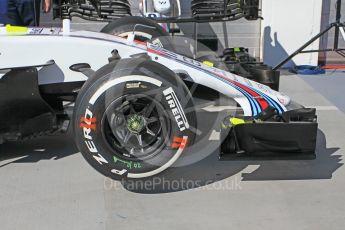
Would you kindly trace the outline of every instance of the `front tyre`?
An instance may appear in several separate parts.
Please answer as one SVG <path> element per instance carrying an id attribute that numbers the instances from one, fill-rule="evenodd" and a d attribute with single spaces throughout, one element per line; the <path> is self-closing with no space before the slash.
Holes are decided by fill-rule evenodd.
<path id="1" fill-rule="evenodd" d="M 193 143 L 195 135 L 191 130 L 196 127 L 192 98 L 186 86 L 172 71 L 154 62 L 141 59 L 125 59 L 116 63 L 112 63 L 97 71 L 95 75 L 86 82 L 77 99 L 74 117 L 75 140 L 80 151 L 91 166 L 104 175 L 117 180 L 124 179 L 139 179 L 156 175 L 168 168 L 184 153 L 186 148 Z"/>

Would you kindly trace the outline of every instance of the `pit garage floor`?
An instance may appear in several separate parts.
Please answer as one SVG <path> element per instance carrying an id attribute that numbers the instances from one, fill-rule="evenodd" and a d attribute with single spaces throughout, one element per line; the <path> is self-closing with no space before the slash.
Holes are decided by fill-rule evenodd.
<path id="1" fill-rule="evenodd" d="M 319 128 L 317 150 L 317 159 L 313 161 L 254 161 L 218 162 L 217 157 L 217 132 L 212 132 L 210 136 L 211 141 L 205 143 L 202 154 L 207 153 L 200 161 L 168 171 L 147 184 L 126 184 L 109 180 L 96 172 L 88 165 L 76 148 L 70 134 L 56 137 L 45 137 L 21 143 L 10 143 L 0 146 L 0 229 L 5 230 L 16 229 L 53 230 L 88 229 L 92 230 L 105 229 L 109 230 L 120 229 L 238 229 L 296 229 L 344 229 L 345 219 L 345 168 L 343 164 L 343 156 L 345 152 L 345 107 L 343 94 L 345 83 L 345 72 L 338 71 L 319 76 L 300 77 L 286 73 L 282 78 L 281 90 L 303 105 L 314 106 L 318 109 Z M 204 111 L 200 113 L 205 122 L 218 114 Z M 222 107 L 217 110 L 223 110 L 228 108 Z"/>

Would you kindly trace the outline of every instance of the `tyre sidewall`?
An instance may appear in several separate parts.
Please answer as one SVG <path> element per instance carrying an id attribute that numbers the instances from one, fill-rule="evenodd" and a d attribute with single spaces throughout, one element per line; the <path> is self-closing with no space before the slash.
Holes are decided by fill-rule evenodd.
<path id="1" fill-rule="evenodd" d="M 88 85 L 88 89 L 83 92 L 83 97 L 79 100 L 75 115 L 75 122 L 74 126 L 77 145 L 85 158 L 95 169 L 105 175 L 114 179 L 133 178 L 133 174 L 145 174 L 145 177 L 155 175 L 164 165 L 169 165 L 174 156 L 184 150 L 183 146 L 177 149 L 171 147 L 174 143 L 174 138 L 186 138 L 189 145 L 194 141 L 194 134 L 188 129 L 181 129 L 176 120 L 176 116 L 173 112 L 164 92 L 173 92 L 177 97 L 182 109 L 190 108 L 193 106 L 188 94 L 188 90 L 184 87 L 180 86 L 178 81 L 174 82 L 168 81 L 161 77 L 157 80 L 157 76 L 152 76 L 148 73 L 143 73 L 139 68 L 133 69 L 124 69 L 111 72 Z M 134 94 L 151 95 L 152 90 L 158 93 L 154 97 L 159 100 L 167 115 L 170 127 L 166 145 L 160 152 L 151 158 L 142 161 L 123 159 L 110 146 L 105 140 L 102 130 L 103 125 L 102 118 L 107 108 L 115 99 L 128 94 Z M 95 129 L 86 128 L 82 128 L 81 119 L 94 120 Z M 101 87 L 108 84 L 112 84 L 116 81 L 119 82 L 102 93 L 98 95 Z M 190 124 L 195 126 L 193 118 L 194 112 L 185 114 L 187 119 Z M 98 96 L 94 104 L 89 101 L 96 97 L 96 93 Z M 138 88 L 132 87 L 128 88 L 128 85 L 138 85 Z M 156 82 L 162 82 L 159 87 Z M 129 80 L 135 78 L 139 80 Z M 114 155 L 117 160 L 114 160 Z"/>

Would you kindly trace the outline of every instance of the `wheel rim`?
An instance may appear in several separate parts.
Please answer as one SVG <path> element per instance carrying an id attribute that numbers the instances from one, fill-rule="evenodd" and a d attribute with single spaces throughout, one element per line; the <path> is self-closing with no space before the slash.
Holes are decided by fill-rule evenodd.
<path id="1" fill-rule="evenodd" d="M 156 100 L 146 95 L 127 95 L 113 101 L 107 108 L 102 120 L 102 133 L 106 142 L 113 151 L 114 154 L 121 157 L 121 158 L 133 160 L 143 160 L 151 158 L 157 154 L 162 150 L 169 140 L 171 126 L 168 115 L 163 106 Z"/>

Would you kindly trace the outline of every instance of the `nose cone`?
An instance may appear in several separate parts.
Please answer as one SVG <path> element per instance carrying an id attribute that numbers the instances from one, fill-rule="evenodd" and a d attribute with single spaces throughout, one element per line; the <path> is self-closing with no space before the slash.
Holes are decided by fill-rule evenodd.
<path id="1" fill-rule="evenodd" d="M 288 96 L 282 93 L 277 93 L 276 98 L 277 96 L 278 101 L 283 105 L 286 106 L 290 104 L 291 100 L 292 99 Z"/>

